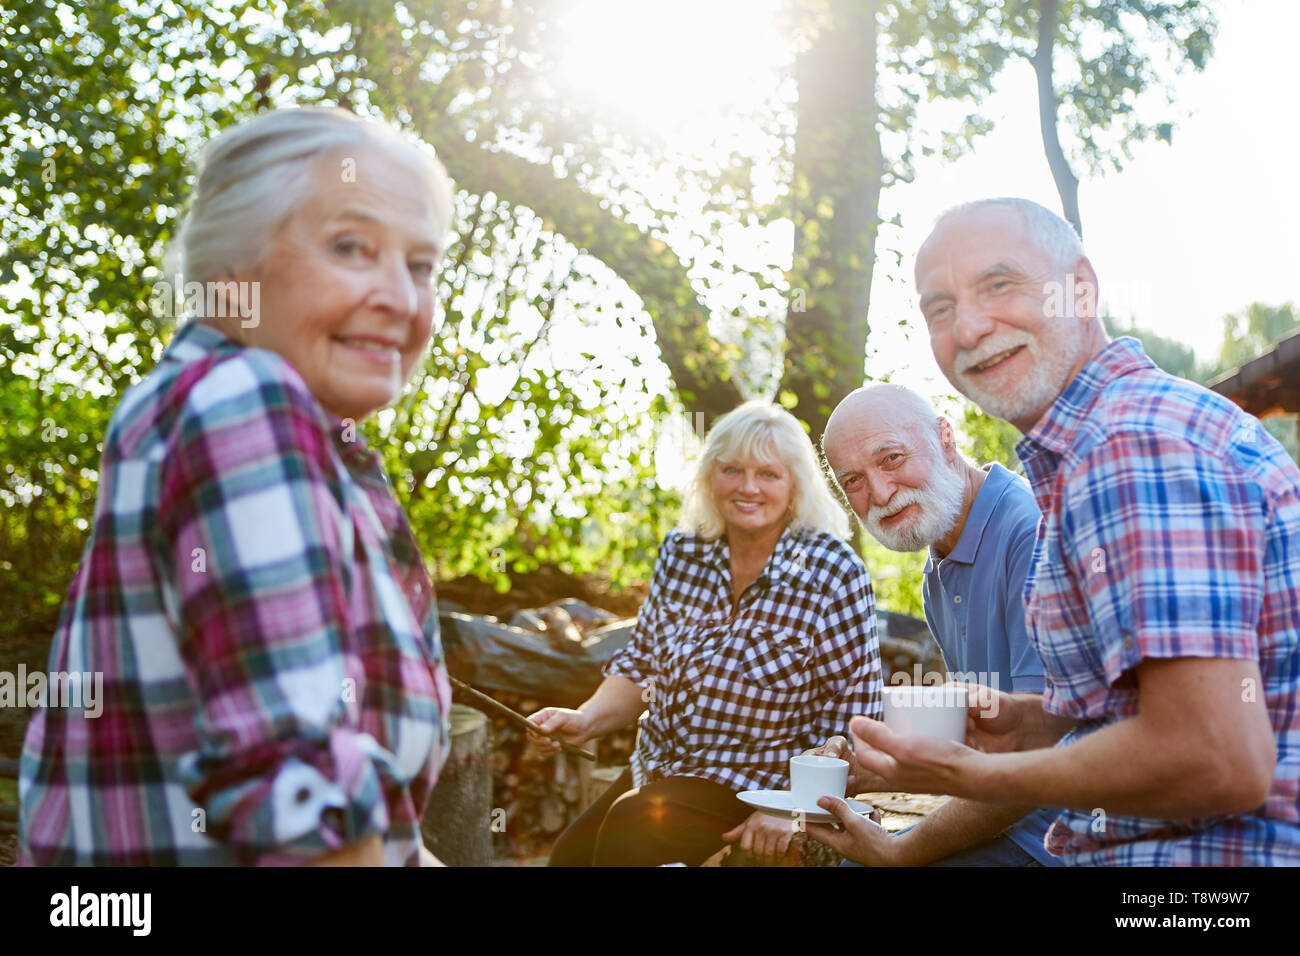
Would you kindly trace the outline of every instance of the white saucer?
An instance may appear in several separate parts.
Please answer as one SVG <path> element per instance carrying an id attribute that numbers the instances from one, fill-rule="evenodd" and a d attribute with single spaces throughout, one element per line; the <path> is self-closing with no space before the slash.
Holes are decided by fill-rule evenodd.
<path id="1" fill-rule="evenodd" d="M 771 815 L 789 819 L 793 818 L 796 811 L 801 810 L 805 822 L 830 823 L 837 822 L 834 815 L 816 806 L 808 808 L 795 808 L 790 790 L 751 790 L 737 793 L 737 797 L 743 802 Z M 870 805 L 857 800 L 845 798 L 845 801 L 852 811 L 860 815 L 868 815 L 875 809 Z"/>

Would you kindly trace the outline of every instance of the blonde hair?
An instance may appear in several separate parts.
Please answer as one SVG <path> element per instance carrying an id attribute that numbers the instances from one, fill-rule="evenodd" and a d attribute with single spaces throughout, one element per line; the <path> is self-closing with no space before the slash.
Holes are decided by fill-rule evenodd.
<path id="1" fill-rule="evenodd" d="M 334 153 L 368 147 L 378 149 L 409 168 L 425 183 L 435 216 L 441 252 L 451 225 L 452 187 L 445 170 L 428 145 L 408 137 L 383 121 L 360 118 L 340 108 L 285 108 L 262 113 L 219 134 L 206 145 L 197 164 L 195 184 L 185 219 L 166 257 L 168 271 L 179 271 L 188 280 L 211 283 L 226 270 L 254 266 L 266 255 L 274 231 L 307 199 L 318 163 Z"/>
<path id="2" fill-rule="evenodd" d="M 725 531 L 725 524 L 714 503 L 712 479 L 715 466 L 722 460 L 747 460 L 777 463 L 790 470 L 792 482 L 790 529 L 826 532 L 845 539 L 849 532 L 849 520 L 832 493 L 811 441 L 796 418 L 781 406 L 760 400 L 745 403 L 718 419 L 707 435 L 697 467 L 686 491 L 679 528 L 709 540 L 719 538 Z"/>

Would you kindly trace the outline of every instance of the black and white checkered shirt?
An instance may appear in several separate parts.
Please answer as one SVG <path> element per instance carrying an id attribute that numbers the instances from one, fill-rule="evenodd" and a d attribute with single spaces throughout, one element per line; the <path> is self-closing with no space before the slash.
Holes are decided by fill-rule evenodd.
<path id="1" fill-rule="evenodd" d="M 668 535 L 659 551 L 650 591 L 628 645 L 606 665 L 604 674 L 624 676 L 647 687 L 648 708 L 642 716 L 632 767 L 635 786 L 671 775 L 705 778 L 738 790 L 787 788 L 789 758 L 837 734 L 847 734 L 851 717 L 880 715 L 882 682 L 873 593 L 867 568 L 845 542 L 827 533 L 786 530 L 759 577 L 744 591 L 733 614 L 729 547 L 725 537 L 710 542 L 680 531 Z"/>

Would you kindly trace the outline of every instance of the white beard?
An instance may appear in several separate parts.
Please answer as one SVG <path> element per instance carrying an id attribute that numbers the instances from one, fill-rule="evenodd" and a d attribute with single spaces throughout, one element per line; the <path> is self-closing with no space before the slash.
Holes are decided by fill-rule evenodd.
<path id="1" fill-rule="evenodd" d="M 1049 407 L 1063 391 L 1071 365 L 1083 346 L 1083 328 L 1078 319 L 1066 316 L 1051 329 L 1054 338 L 1051 354 L 1044 357 L 1037 339 L 1024 333 L 1015 333 L 982 343 L 978 351 L 959 355 L 957 359 L 967 366 L 977 364 L 1018 345 L 1023 345 L 1030 356 L 1031 366 L 1029 373 L 1017 384 L 1014 392 L 993 393 L 973 384 L 964 373 L 955 373 L 951 384 L 990 416 L 1015 423 L 1030 419 Z"/>
<path id="2" fill-rule="evenodd" d="M 955 525 L 963 503 L 964 481 L 957 471 L 940 460 L 940 465 L 924 488 L 896 492 L 888 507 L 871 508 L 864 523 L 873 537 L 890 550 L 902 552 L 914 552 L 929 547 L 949 533 Z M 914 502 L 918 505 L 921 513 L 905 529 L 885 530 L 880 525 L 880 520 L 895 514 Z"/>

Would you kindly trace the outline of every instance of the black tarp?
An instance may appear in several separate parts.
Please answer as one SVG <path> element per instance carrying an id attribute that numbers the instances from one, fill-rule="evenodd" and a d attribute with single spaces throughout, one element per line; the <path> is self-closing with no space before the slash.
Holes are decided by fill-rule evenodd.
<path id="1" fill-rule="evenodd" d="M 567 653 L 554 649 L 546 634 L 506 625 L 478 615 L 452 613 L 439 616 L 442 640 L 449 673 L 484 692 L 506 691 L 533 697 L 543 705 L 574 707 L 586 700 L 602 681 L 601 668 L 630 638 L 635 619 L 617 621 L 587 633 L 583 641 L 581 654 Z"/>

